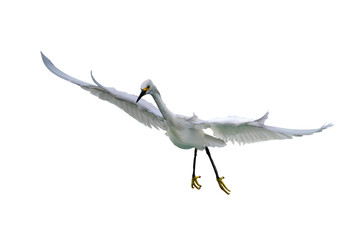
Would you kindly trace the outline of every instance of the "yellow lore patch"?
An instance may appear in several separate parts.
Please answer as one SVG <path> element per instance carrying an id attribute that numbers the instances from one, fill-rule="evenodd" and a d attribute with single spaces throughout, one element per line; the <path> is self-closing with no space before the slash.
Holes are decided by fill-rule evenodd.
<path id="1" fill-rule="evenodd" d="M 147 91 L 148 91 L 150 87 L 151 86 L 147 86 L 146 88 L 140 90 Z"/>

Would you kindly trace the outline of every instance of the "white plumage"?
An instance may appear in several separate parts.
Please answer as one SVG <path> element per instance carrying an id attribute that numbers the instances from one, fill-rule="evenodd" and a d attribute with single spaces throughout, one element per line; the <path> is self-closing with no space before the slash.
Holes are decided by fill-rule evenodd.
<path id="1" fill-rule="evenodd" d="M 149 127 L 165 130 L 166 134 L 175 145 L 180 148 L 185 149 L 195 148 L 196 149 L 206 149 L 209 156 L 212 162 L 210 154 L 207 147 L 224 147 L 228 141 L 244 144 L 277 139 L 289 139 L 295 136 L 309 135 L 315 133 L 332 126 L 332 124 L 327 124 L 319 128 L 302 130 L 298 129 L 287 129 L 264 125 L 265 121 L 268 117 L 269 112 L 257 120 L 253 120 L 237 117 L 216 118 L 211 120 L 201 120 L 195 115 L 188 117 L 172 113 L 165 105 L 158 90 L 151 80 L 146 80 L 141 86 L 142 92 L 139 97 L 104 86 L 97 82 L 91 73 L 92 79 L 96 85 L 90 84 L 72 77 L 55 67 L 53 63 L 41 52 L 42 59 L 45 65 L 50 71 L 59 77 L 79 86 L 101 99 L 116 105 L 138 121 Z M 158 109 L 152 104 L 140 98 L 147 94 L 151 94 L 157 105 Z M 229 191 L 219 178 L 214 163 L 213 166 L 220 186 L 225 192 Z M 209 128 L 213 131 L 213 136 L 206 134 L 203 130 Z M 194 185 L 199 189 L 201 185 L 197 183 L 193 173 L 193 179 L 192 186 L 196 182 L 199 186 Z"/>
<path id="2" fill-rule="evenodd" d="M 268 112 L 261 119 L 253 120 L 237 117 L 216 118 L 208 121 L 199 119 L 196 116 L 188 117 L 171 113 L 166 107 L 157 91 L 156 95 L 154 98 L 156 103 L 164 106 L 164 110 L 169 112 L 171 119 L 165 120 L 160 110 L 152 104 L 142 99 L 136 103 L 138 97 L 112 88 L 105 87 L 98 83 L 92 75 L 91 76 L 96 85 L 93 85 L 74 78 L 61 71 L 42 53 L 42 58 L 46 67 L 57 76 L 77 85 L 103 100 L 107 101 L 116 105 L 138 121 L 149 127 L 153 127 L 167 131 L 167 135 L 176 134 L 183 136 L 178 138 L 180 142 L 173 143 L 181 148 L 195 148 L 202 149 L 206 146 L 217 147 L 224 147 L 228 141 L 244 144 L 277 139 L 288 139 L 297 136 L 309 135 L 315 133 L 332 126 L 332 124 L 328 124 L 316 129 L 301 130 L 297 129 L 288 129 L 268 126 L 263 123 L 268 118 Z M 187 133 L 187 131 L 193 132 L 200 136 L 195 139 L 202 138 L 200 144 L 194 143 L 192 139 L 185 139 L 188 137 L 194 137 L 192 133 Z M 208 137 L 201 129 L 209 128 L 213 131 L 214 137 Z M 149 81 L 145 85 L 154 83 Z"/>

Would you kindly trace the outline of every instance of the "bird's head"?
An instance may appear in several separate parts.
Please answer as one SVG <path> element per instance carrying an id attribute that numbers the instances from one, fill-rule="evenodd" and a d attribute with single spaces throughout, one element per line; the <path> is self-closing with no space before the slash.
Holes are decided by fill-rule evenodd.
<path id="1" fill-rule="evenodd" d="M 144 95 L 148 94 L 152 94 L 155 90 L 156 88 L 152 81 L 150 79 L 145 81 L 144 81 L 141 86 L 141 92 L 136 102 L 138 102 Z"/>

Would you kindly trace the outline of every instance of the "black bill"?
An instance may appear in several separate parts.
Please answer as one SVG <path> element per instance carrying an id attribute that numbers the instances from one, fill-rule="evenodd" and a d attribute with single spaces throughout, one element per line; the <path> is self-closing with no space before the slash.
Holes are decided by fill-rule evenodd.
<path id="1" fill-rule="evenodd" d="M 146 91 L 142 90 L 138 98 L 137 99 L 136 104 L 145 94 L 146 96 Z"/>

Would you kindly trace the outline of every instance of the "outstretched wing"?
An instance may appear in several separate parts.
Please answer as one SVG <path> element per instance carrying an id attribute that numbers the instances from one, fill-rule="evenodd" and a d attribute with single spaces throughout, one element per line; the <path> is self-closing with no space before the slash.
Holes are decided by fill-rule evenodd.
<path id="1" fill-rule="evenodd" d="M 257 142 L 278 139 L 289 139 L 295 136 L 309 135 L 317 132 L 321 132 L 322 130 L 332 126 L 332 124 L 328 124 L 316 129 L 290 129 L 274 127 L 265 125 L 264 122 L 268 117 L 268 112 L 261 118 L 256 120 L 252 120 L 236 117 L 219 118 L 207 121 L 201 120 L 196 120 L 194 124 L 198 125 L 202 128 L 210 128 L 213 132 L 215 137 L 219 138 L 225 141 L 237 142 L 241 145 L 244 144 Z"/>
<path id="2" fill-rule="evenodd" d="M 165 130 L 166 128 L 164 119 L 160 111 L 153 105 L 145 100 L 142 99 L 136 104 L 137 96 L 129 94 L 124 92 L 118 91 L 113 88 L 108 88 L 103 86 L 97 82 L 91 74 L 91 76 L 96 85 L 93 85 L 82 81 L 72 77 L 63 72 L 54 66 L 54 64 L 41 52 L 42 59 L 46 67 L 53 73 L 59 77 L 79 86 L 85 90 L 98 97 L 103 100 L 107 101 L 117 106 L 123 110 L 138 121 L 149 127 L 154 127 L 157 129 L 161 128 L 161 129 Z"/>

